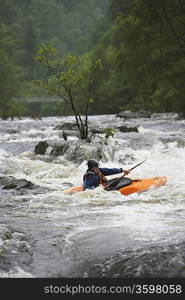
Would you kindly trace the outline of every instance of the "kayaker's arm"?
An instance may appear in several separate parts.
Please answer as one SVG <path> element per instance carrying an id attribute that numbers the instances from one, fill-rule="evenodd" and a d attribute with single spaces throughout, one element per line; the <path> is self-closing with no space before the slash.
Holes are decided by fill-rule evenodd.
<path id="1" fill-rule="evenodd" d="M 108 176 L 111 175 L 122 173 L 122 172 L 126 175 L 130 173 L 130 170 L 125 170 L 122 168 L 99 168 L 101 172 L 104 176 Z"/>
<path id="2" fill-rule="evenodd" d="M 121 168 L 99 168 L 100 172 L 105 176 L 106 176 L 122 173 L 123 171 L 123 169 Z"/>

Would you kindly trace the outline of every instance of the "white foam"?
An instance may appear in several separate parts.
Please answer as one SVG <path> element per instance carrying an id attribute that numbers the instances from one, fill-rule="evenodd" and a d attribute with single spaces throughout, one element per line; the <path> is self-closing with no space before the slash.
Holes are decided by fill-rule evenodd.
<path id="1" fill-rule="evenodd" d="M 32 274 L 25 271 L 21 268 L 21 267 L 17 266 L 16 267 L 12 269 L 7 272 L 1 271 L 0 269 L 0 278 L 33 278 L 34 276 Z"/>
<path id="2" fill-rule="evenodd" d="M 158 176 L 166 176 L 168 180 L 165 186 L 158 188 L 153 188 L 143 193 L 137 193 L 126 196 L 122 196 L 118 191 L 110 192 L 103 191 L 100 187 L 91 192 L 90 190 L 72 195 L 65 195 L 63 191 L 66 187 L 66 183 L 77 186 L 82 184 L 83 174 L 85 173 L 87 166 L 85 161 L 78 165 L 68 161 L 66 161 L 64 157 L 56 158 L 56 161 L 43 161 L 39 156 L 26 152 L 18 156 L 11 156 L 4 150 L 0 151 L 0 159 L 1 167 L 4 173 L 15 176 L 17 178 L 24 178 L 40 186 L 51 188 L 51 192 L 47 191 L 40 195 L 33 195 L 25 196 L 27 201 L 25 205 L 13 213 L 17 216 L 24 216 L 28 218 L 39 218 L 50 220 L 57 226 L 63 226 L 70 227 L 73 232 L 86 228 L 98 230 L 98 228 L 114 228 L 118 227 L 122 228 L 123 232 L 127 232 L 133 239 L 150 240 L 177 238 L 184 234 L 184 215 L 176 217 L 179 211 L 184 211 L 185 187 L 184 188 L 185 168 L 185 147 L 179 147 L 176 142 L 164 143 L 155 140 L 155 144 L 148 149 L 143 149 L 142 146 L 134 149 L 127 145 L 125 139 L 121 139 L 116 136 L 110 141 L 109 146 L 117 147 L 114 161 L 110 160 L 107 162 L 100 161 L 100 167 L 117 167 L 130 168 L 146 159 L 144 163 L 130 173 L 129 177 L 134 178 L 148 178 Z M 164 131 L 160 130 L 147 129 L 140 127 L 140 134 L 150 133 L 156 136 L 163 134 L 164 136 Z M 11 201 L 20 201 L 22 204 L 22 196 L 17 196 Z M 104 149 L 106 157 L 110 157 L 108 147 Z M 28 131 L 28 135 L 24 138 L 27 140 L 33 139 Z M 37 129 L 30 132 L 37 138 Z M 44 124 L 52 120 L 50 118 L 43 120 Z M 36 121 L 28 120 L 21 121 L 33 123 Z M 124 158 L 124 165 L 118 162 Z M 58 122 L 62 119 L 56 118 L 54 122 Z M 49 135 L 53 133 L 50 127 Z M 70 118 L 64 118 L 68 122 Z M 109 177 L 110 178 L 117 177 L 117 175 Z"/>

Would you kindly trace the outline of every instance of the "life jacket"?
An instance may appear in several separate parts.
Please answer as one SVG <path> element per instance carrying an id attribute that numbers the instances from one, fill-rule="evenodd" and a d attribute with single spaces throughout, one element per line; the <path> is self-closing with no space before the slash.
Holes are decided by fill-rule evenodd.
<path id="1" fill-rule="evenodd" d="M 102 186 L 106 186 L 107 180 L 106 178 L 100 171 L 95 173 L 95 172 L 88 170 L 87 171 L 84 176 L 83 179 L 84 183 L 86 181 L 87 177 L 87 176 L 91 174 L 91 175 L 95 175 L 98 176 L 99 180 L 99 184 L 104 185 Z"/>

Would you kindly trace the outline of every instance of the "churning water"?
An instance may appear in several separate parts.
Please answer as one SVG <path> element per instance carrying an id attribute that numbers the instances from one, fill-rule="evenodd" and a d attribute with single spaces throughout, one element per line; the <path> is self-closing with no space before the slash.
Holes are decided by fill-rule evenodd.
<path id="1" fill-rule="evenodd" d="M 12 176 L 18 179 L 26 179 L 42 188 L 39 193 L 31 190 L 8 190 L 0 189 L 0 277 L 128 277 L 185 277 L 185 183 L 185 120 L 165 119 L 133 119 L 128 121 L 139 127 L 139 132 L 122 133 L 118 132 L 108 140 L 108 147 L 102 147 L 107 160 L 99 162 L 101 166 L 129 168 L 146 159 L 146 162 L 131 172 L 130 178 L 143 178 L 159 176 L 167 176 L 168 180 L 166 185 L 143 192 L 124 196 L 117 191 L 106 192 L 100 187 L 94 190 L 88 190 L 71 195 L 63 193 L 65 189 L 74 185 L 81 185 L 83 175 L 86 170 L 86 161 L 79 163 L 68 160 L 65 156 L 51 157 L 48 150 L 44 156 L 34 154 L 34 147 L 40 140 L 46 140 L 50 143 L 56 143 L 61 141 L 62 137 L 61 131 L 55 129 L 56 125 L 71 121 L 72 117 L 60 118 L 53 117 L 40 120 L 27 119 L 10 121 L 0 121 L 1 134 L 0 139 L 0 177 Z M 96 126 L 114 127 L 114 125 L 124 125 L 124 120 L 113 115 L 109 116 L 90 116 L 90 122 Z M 110 147 L 115 150 L 113 159 L 109 152 Z"/>

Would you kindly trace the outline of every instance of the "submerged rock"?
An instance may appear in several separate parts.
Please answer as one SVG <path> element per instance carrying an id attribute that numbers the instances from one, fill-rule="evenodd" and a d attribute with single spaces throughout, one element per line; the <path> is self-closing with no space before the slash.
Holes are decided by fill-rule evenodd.
<path id="1" fill-rule="evenodd" d="M 139 132 L 137 127 L 136 126 L 132 126 L 124 125 L 126 126 L 122 125 L 124 126 L 118 126 L 117 129 L 122 132 Z"/>
<path id="2" fill-rule="evenodd" d="M 13 227 L 4 225 L 5 224 L 0 224 L 0 228 L 1 252 L 0 266 L 1 274 L 4 273 L 8 275 L 5 277 L 11 277 L 15 269 L 15 272 L 23 267 L 24 269 L 33 262 L 33 258 L 31 246 L 29 243 L 29 237 L 26 233 L 22 232 L 16 231 Z"/>
<path id="3" fill-rule="evenodd" d="M 12 237 L 13 229 L 10 227 L 5 226 L 7 225 L 1 224 L 0 225 L 0 239 L 2 240 L 6 240 L 11 238 Z"/>

